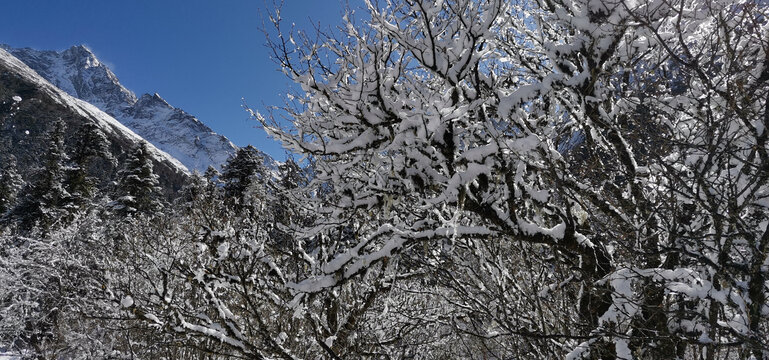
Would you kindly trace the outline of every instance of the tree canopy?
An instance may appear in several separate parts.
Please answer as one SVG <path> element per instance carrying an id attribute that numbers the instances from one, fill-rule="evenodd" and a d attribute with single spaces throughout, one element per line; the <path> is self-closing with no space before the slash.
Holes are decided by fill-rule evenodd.
<path id="1" fill-rule="evenodd" d="M 505 357 L 526 352 L 549 356 L 608 358 L 687 356 L 699 351 L 711 358 L 733 345 L 759 359 L 766 354 L 766 283 L 764 266 L 769 248 L 767 206 L 766 79 L 766 7 L 753 1 L 461 1 L 367 1 L 370 18 L 360 27 L 351 17 L 337 35 L 317 42 L 310 36 L 281 34 L 270 41 L 282 69 L 303 88 L 292 97 L 294 106 L 284 108 L 293 122 L 288 129 L 257 113 L 267 130 L 291 150 L 317 159 L 314 186 L 334 185 L 328 202 L 315 202 L 314 212 L 322 215 L 306 235 L 306 241 L 320 237 L 335 245 L 307 262 L 309 275 L 287 285 L 309 303 L 315 294 L 347 286 L 388 288 L 399 278 L 422 272 L 437 282 L 437 289 L 403 287 L 412 292 L 440 297 L 449 305 L 418 316 L 458 338 L 475 338 L 489 356 Z M 405 335 L 386 328 L 372 340 L 374 344 Z"/>
<path id="2" fill-rule="evenodd" d="M 601 359 L 769 359 L 769 278 L 769 159 L 767 98 L 769 87 L 767 4 L 753 1 L 511 0 L 367 0 L 363 17 L 349 10 L 341 28 L 309 34 L 286 28 L 276 10 L 265 33 L 277 64 L 298 86 L 272 114 L 252 113 L 270 135 L 281 141 L 293 157 L 271 170 L 254 147 L 239 149 L 219 174 L 215 168 L 192 178 L 172 206 L 158 207 L 157 178 L 142 146 L 134 149 L 121 174 L 115 203 L 98 205 L 68 226 L 41 233 L 0 230 L 0 285 L 13 290 L 0 298 L 0 345 L 10 340 L 39 354 L 157 358 L 345 359 L 349 358 L 488 359 L 534 358 Z M 112 209 L 142 214 L 127 222 L 103 216 Z M 39 322 L 45 331 L 5 331 Z M 30 312 L 26 323 L 15 308 Z"/>

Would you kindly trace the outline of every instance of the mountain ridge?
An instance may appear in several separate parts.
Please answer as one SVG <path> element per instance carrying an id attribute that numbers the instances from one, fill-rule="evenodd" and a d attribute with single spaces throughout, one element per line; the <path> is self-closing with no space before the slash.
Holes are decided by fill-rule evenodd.
<path id="1" fill-rule="evenodd" d="M 46 132 L 51 122 L 57 119 L 66 123 L 68 128 L 67 142 L 71 143 L 79 135 L 75 132 L 86 122 L 93 122 L 110 139 L 112 155 L 116 158 L 123 158 L 130 149 L 145 140 L 115 119 L 92 104 L 72 96 L 48 81 L 26 64 L 3 49 L 0 49 L 0 104 L 0 120 L 2 140 L 9 145 L 5 150 L 18 159 L 25 160 L 20 162 L 21 170 L 27 173 L 39 160 L 40 144 L 45 142 Z M 161 177 L 161 183 L 169 194 L 179 190 L 189 175 L 187 167 L 167 153 L 148 143 L 147 147 L 155 165 L 155 170 Z M 105 164 L 107 171 L 102 172 L 102 181 L 109 181 L 118 168 L 111 164 Z"/>
<path id="2" fill-rule="evenodd" d="M 171 105 L 157 93 L 138 96 L 122 85 L 116 75 L 85 46 L 77 45 L 61 51 L 47 50 L 38 50 L 27 47 L 23 48 L 14 48 L 7 45 L 0 45 L 4 49 L 34 70 L 52 84 L 70 95 L 93 105 L 111 116 L 140 136 L 178 160 L 191 171 L 203 172 L 210 166 L 220 169 L 238 148 L 224 136 L 216 133 L 195 117 Z M 264 154 L 267 163 L 275 161 Z"/>

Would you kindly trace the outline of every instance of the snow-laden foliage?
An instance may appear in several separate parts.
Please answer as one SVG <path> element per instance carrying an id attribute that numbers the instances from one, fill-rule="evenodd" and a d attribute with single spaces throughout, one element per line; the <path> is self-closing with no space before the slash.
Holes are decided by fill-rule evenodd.
<path id="1" fill-rule="evenodd" d="M 457 350 L 455 355 L 505 357 L 525 352 L 549 356 L 608 358 L 691 356 L 719 357 L 735 351 L 742 356 L 767 357 L 766 259 L 769 252 L 766 112 L 766 5 L 751 1 L 469 1 L 400 1 L 366 2 L 371 20 L 349 22 L 338 34 L 316 41 L 307 35 L 283 33 L 270 40 L 282 69 L 302 87 L 302 93 L 292 95 L 287 110 L 293 123 L 286 129 L 258 114 L 268 132 L 292 150 L 316 159 L 313 187 L 328 194 L 304 202 L 319 218 L 302 232 L 309 275 L 286 284 L 297 296 L 296 311 L 310 311 L 313 296 L 351 286 L 363 289 L 391 286 L 398 277 L 425 272 L 436 286 L 419 289 L 443 298 L 452 309 L 449 316 L 425 302 L 419 316 L 440 329 L 421 345 L 447 337 L 482 343 L 482 350 Z M 396 329 L 390 327 L 371 334 L 372 349 L 386 348 Z"/>
<path id="2" fill-rule="evenodd" d="M 2 158 L 3 164 L 1 169 L 0 167 L 0 217 L 1 217 L 14 207 L 17 199 L 17 193 L 22 184 L 22 180 L 16 168 L 17 165 L 15 159 L 11 156 Z"/>
<path id="3" fill-rule="evenodd" d="M 163 206 L 159 198 L 160 189 L 158 179 L 158 175 L 154 174 L 153 164 L 149 155 L 146 142 L 141 142 L 131 150 L 123 168 L 118 174 L 119 180 L 114 191 L 116 199 L 114 206 L 114 210 L 120 215 L 124 216 L 136 213 L 148 213 L 159 210 Z"/>
<path id="4" fill-rule="evenodd" d="M 24 195 L 10 213 L 10 219 L 18 224 L 21 228 L 29 230 L 34 227 L 38 227 L 45 231 L 58 225 L 59 221 L 68 212 L 65 208 L 67 200 L 70 196 L 64 183 L 66 161 L 68 157 L 65 152 L 63 140 L 64 122 L 59 120 L 54 123 L 48 135 L 48 145 L 42 161 L 42 165 L 35 173 L 34 179 L 27 183 Z"/>
<path id="5" fill-rule="evenodd" d="M 177 200 L 165 208 L 136 206 L 160 200 L 152 167 L 135 152 L 122 174 L 122 193 L 83 206 L 66 225 L 22 230 L 11 226 L 0 232 L 0 289 L 0 338 L 0 346 L 46 358 L 187 358 L 326 359 L 371 358 L 764 359 L 769 358 L 767 271 L 769 267 L 769 170 L 767 136 L 767 6 L 753 1 L 442 0 L 370 1 L 365 16 L 346 15 L 344 27 L 315 36 L 284 31 L 278 12 L 272 18 L 276 31 L 266 31 L 277 62 L 300 87 L 271 118 L 256 113 L 267 131 L 303 158 L 268 173 L 250 148 L 232 157 L 220 175 L 215 169 L 191 177 Z M 113 211 L 122 200 L 132 217 Z"/>
<path id="6" fill-rule="evenodd" d="M 91 213 L 74 218 L 66 227 L 42 234 L 38 231 L 28 232 L 23 235 L 11 229 L 5 229 L 0 234 L 0 298 L 0 347 L 43 359 L 84 359 L 103 358 L 119 354 L 111 350 L 125 341 L 115 330 L 125 326 L 126 322 L 110 321 L 119 315 L 109 306 L 111 300 L 105 297 L 103 272 L 113 260 L 104 257 L 104 224 L 102 214 Z"/>
<path id="7" fill-rule="evenodd" d="M 68 170 L 67 177 L 67 189 L 71 197 L 68 201 L 73 208 L 83 208 L 88 204 L 89 200 L 93 198 L 97 191 L 96 187 L 97 179 L 89 174 L 90 167 L 95 160 L 102 158 L 113 163 L 115 159 L 111 157 L 108 149 L 110 142 L 94 122 L 87 122 L 79 130 L 82 136 L 77 139 L 72 157 L 73 166 Z"/>

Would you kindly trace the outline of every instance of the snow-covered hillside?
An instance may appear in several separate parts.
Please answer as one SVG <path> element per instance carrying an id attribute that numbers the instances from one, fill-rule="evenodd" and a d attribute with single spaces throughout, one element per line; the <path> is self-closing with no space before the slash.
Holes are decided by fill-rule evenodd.
<path id="1" fill-rule="evenodd" d="M 108 114 L 88 102 L 75 98 L 49 82 L 24 63 L 6 51 L 0 48 L 0 65 L 11 70 L 16 74 L 33 84 L 57 103 L 67 108 L 80 116 L 94 120 L 105 134 L 123 138 L 134 144 L 141 142 L 143 138 Z M 148 148 L 156 161 L 163 163 L 179 172 L 188 172 L 187 168 L 180 161 L 149 143 Z M 19 97 L 18 101 L 24 100 Z"/>
<path id="2" fill-rule="evenodd" d="M 75 46 L 63 51 L 42 51 L 29 48 L 13 48 L 1 46 L 58 88 L 79 99 L 86 101 L 110 115 L 137 134 L 160 149 L 177 159 L 190 170 L 204 171 L 210 164 L 218 168 L 238 149 L 225 137 L 214 132 L 210 128 L 188 113 L 169 104 L 157 94 L 152 95 L 146 94 L 138 98 L 132 92 L 121 85 L 114 73 L 84 46 Z"/>

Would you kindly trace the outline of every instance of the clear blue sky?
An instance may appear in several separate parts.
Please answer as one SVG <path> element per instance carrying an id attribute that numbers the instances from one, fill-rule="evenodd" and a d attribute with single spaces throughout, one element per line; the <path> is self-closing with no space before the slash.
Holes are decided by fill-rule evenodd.
<path id="1" fill-rule="evenodd" d="M 260 29 L 263 21 L 267 21 L 267 11 L 273 4 L 273 0 L 133 0 L 129 1 L 91 0 L 58 1 L 22 0 L 3 2 L 0 12 L 0 42 L 16 47 L 30 47 L 43 50 L 62 50 L 76 44 L 85 44 L 116 73 L 122 84 L 140 96 L 144 93 L 158 93 L 172 105 L 193 114 L 217 132 L 226 136 L 237 145 L 251 144 L 281 160 L 285 154 L 277 143 L 267 138 L 241 107 L 243 97 L 252 108 L 261 110 L 267 105 L 281 105 L 281 96 L 292 85 L 270 59 L 264 36 Z M 341 21 L 344 4 L 341 0 L 285 0 L 281 15 L 287 23 L 295 23 L 298 28 L 310 29 L 311 23 L 320 23 L 325 27 L 336 27 Z"/>

